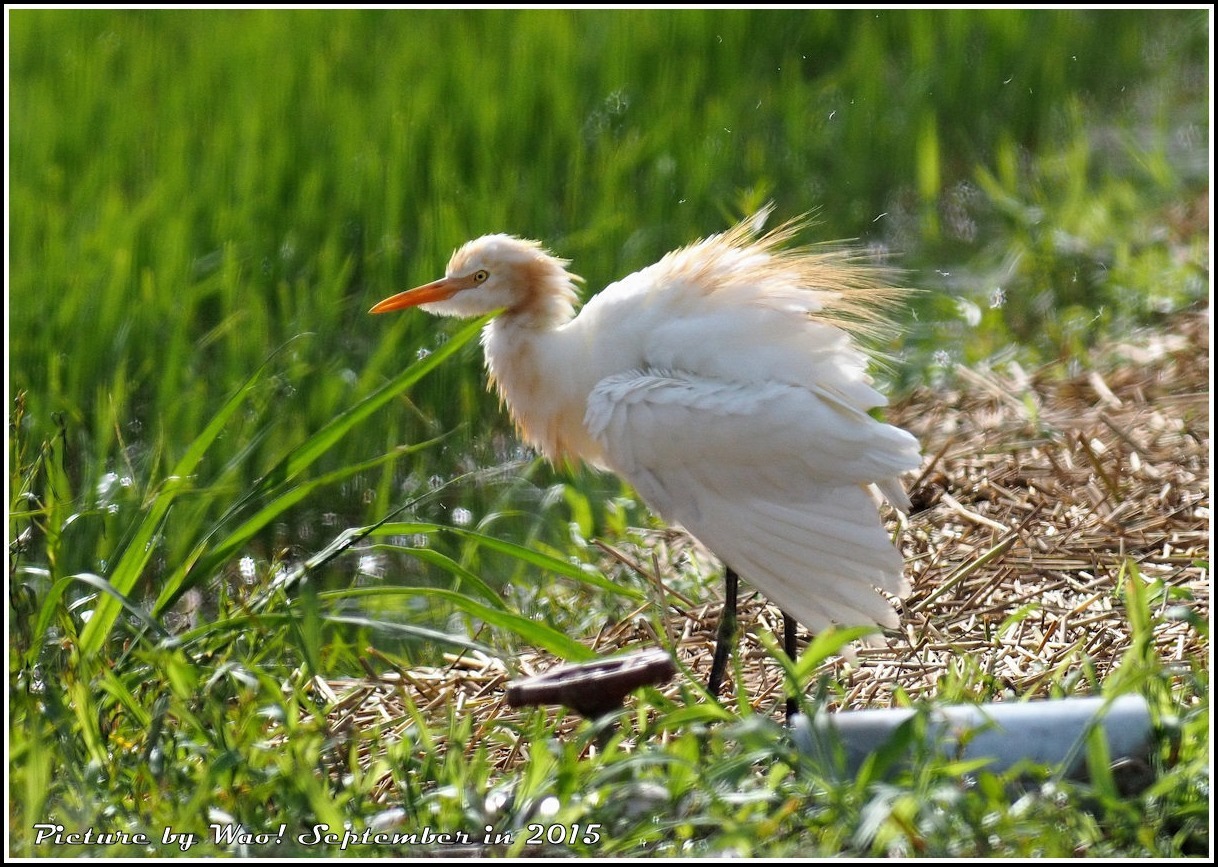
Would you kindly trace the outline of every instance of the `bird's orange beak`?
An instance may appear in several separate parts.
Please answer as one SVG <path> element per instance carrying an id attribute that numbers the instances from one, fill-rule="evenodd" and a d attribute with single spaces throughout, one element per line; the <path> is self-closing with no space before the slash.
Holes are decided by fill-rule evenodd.
<path id="1" fill-rule="evenodd" d="M 396 294 L 377 303 L 369 312 L 375 314 L 398 310 L 447 299 L 468 286 L 465 279 L 446 277 L 428 284 Z"/>

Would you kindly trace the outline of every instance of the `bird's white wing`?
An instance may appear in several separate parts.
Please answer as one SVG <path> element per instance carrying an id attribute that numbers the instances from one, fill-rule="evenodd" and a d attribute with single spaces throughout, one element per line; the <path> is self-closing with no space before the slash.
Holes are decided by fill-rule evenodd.
<path id="1" fill-rule="evenodd" d="M 893 497 L 905 498 L 897 476 L 919 465 L 917 440 L 903 430 L 881 423 L 829 393 L 793 384 L 727 382 L 678 372 L 646 370 L 608 376 L 590 393 L 584 425 L 603 446 L 607 464 L 631 483 L 652 509 L 671 522 L 679 523 L 778 606 L 815 632 L 831 623 L 896 625 L 895 611 L 873 588 L 901 595 L 906 589 L 901 559 L 884 530 L 873 493 L 876 485 Z"/>

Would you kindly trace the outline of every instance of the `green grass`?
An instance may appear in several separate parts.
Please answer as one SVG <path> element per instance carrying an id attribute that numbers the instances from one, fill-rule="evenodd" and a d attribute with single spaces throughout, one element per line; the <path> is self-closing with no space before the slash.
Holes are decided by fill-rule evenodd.
<path id="1" fill-rule="evenodd" d="M 1208 297 L 1207 239 L 1196 218 L 1208 189 L 1208 20 L 1205 12 L 425 11 L 332 12 L 15 10 L 8 14 L 10 92 L 9 243 L 10 824 L 15 855 L 84 854 L 78 847 L 32 846 L 31 825 L 47 817 L 70 828 L 196 830 L 230 816 L 256 834 L 309 823 L 365 822 L 377 810 L 364 774 L 336 786 L 320 775 L 329 734 L 300 722 L 307 676 L 356 674 L 368 644 L 406 665 L 470 643 L 509 658 L 522 645 L 578 655 L 570 641 L 633 604 L 646 587 L 607 589 L 588 541 L 649 520 L 616 480 L 552 472 L 520 452 L 484 383 L 472 328 L 411 316 L 367 317 L 373 301 L 438 275 L 455 245 L 488 230 L 542 238 L 597 288 L 773 198 L 782 217 L 816 209 L 824 239 L 851 237 L 887 256 L 922 293 L 892 343 L 894 388 L 950 376 L 946 362 L 1083 364 L 1090 344 Z M 960 792 L 932 762 L 897 785 L 832 786 L 762 720 L 733 712 L 668 707 L 653 695 L 638 714 L 637 751 L 609 748 L 594 761 L 579 760 L 581 742 L 553 743 L 540 715 L 524 724 L 534 750 L 519 776 L 499 780 L 478 751 L 416 749 L 419 743 L 463 744 L 469 725 L 460 718 L 387 751 L 409 825 L 450 829 L 526 822 L 552 796 L 559 821 L 603 824 L 606 839 L 571 851 L 670 854 L 1070 853 L 1068 839 L 1089 840 L 1088 853 L 1177 855 L 1200 839 L 1192 809 L 1208 738 L 1195 713 L 1181 712 L 1179 754 L 1146 804 L 1149 833 L 1131 825 L 1128 801 L 1070 787 L 1011 803 L 1003 779 Z M 178 604 L 194 597 L 202 617 L 191 626 Z M 1059 799 L 1081 807 L 1057 826 Z M 1187 688 L 1205 703 L 1205 673 Z"/>

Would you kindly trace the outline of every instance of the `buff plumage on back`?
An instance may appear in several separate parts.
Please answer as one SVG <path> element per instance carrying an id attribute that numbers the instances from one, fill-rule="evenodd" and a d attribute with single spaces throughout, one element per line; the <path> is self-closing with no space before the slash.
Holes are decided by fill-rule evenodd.
<path id="1" fill-rule="evenodd" d="M 889 311 L 907 295 L 907 291 L 891 285 L 892 272 L 849 248 L 788 246 L 807 225 L 807 217 L 795 218 L 766 233 L 759 232 L 772 208 L 768 206 L 753 216 L 730 229 L 670 253 L 642 273 L 654 273 L 655 283 L 683 285 L 733 304 L 756 304 L 793 312 L 799 310 L 858 336 L 874 337 L 892 327 Z"/>

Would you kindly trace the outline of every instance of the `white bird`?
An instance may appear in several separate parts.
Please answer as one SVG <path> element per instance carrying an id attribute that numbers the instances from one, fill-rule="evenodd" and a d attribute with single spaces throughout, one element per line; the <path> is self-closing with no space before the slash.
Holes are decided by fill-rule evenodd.
<path id="1" fill-rule="evenodd" d="M 919 444 L 910 433 L 874 419 L 868 412 L 887 403 L 867 376 L 868 356 L 852 338 L 888 327 L 886 312 L 901 293 L 885 284 L 885 271 L 848 249 L 788 248 L 801 223 L 795 220 L 759 237 L 769 207 L 734 228 L 666 255 L 660 261 L 605 288 L 577 312 L 577 276 L 537 242 L 497 233 L 470 241 L 453 254 L 442 279 L 383 300 L 370 310 L 373 314 L 417 306 L 432 314 L 470 317 L 501 310 L 481 334 L 487 368 L 522 437 L 555 464 L 577 458 L 620 475 L 667 521 L 681 525 L 725 563 L 728 591 L 709 685 L 717 693 L 735 624 L 736 572 L 787 614 L 787 653 L 794 655 L 793 617 L 814 633 L 836 624 L 897 626 L 896 611 L 877 589 L 900 597 L 909 591 L 901 558 L 885 530 L 877 507 L 882 498 L 904 512 L 910 504 L 899 476 L 920 466 Z"/>

